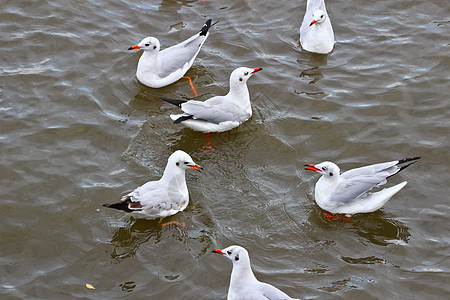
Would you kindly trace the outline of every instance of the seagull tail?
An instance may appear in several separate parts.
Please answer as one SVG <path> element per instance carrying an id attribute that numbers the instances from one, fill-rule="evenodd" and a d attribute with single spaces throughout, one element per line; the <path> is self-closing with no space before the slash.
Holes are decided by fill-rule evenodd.
<path id="1" fill-rule="evenodd" d="M 164 97 L 158 97 L 162 100 L 179 107 L 181 108 L 181 104 L 185 103 L 186 102 L 188 101 L 184 100 L 180 100 L 172 99 Z"/>
<path id="2" fill-rule="evenodd" d="M 207 33 L 209 29 L 213 26 L 218 23 L 218 21 L 212 24 L 210 23 L 212 23 L 212 19 L 208 19 L 203 26 L 199 34 L 205 36 L 206 36 Z"/>

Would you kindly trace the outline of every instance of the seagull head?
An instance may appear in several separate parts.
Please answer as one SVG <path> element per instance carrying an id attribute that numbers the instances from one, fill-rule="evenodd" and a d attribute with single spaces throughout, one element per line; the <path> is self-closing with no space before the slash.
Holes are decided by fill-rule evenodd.
<path id="1" fill-rule="evenodd" d="M 246 249 L 240 246 L 234 245 L 233 245 L 223 249 L 218 249 L 211 251 L 214 253 L 221 254 L 225 256 L 230 259 L 233 263 L 234 264 L 242 264 L 240 263 L 249 261 L 249 257 L 248 253 Z"/>
<path id="2" fill-rule="evenodd" d="M 333 178 L 333 177 L 337 178 L 340 173 L 340 170 L 338 166 L 332 162 L 327 161 L 319 164 L 309 164 L 305 165 L 305 170 L 309 170 L 317 172 L 328 178 Z"/>
<path id="3" fill-rule="evenodd" d="M 242 67 L 235 69 L 231 74 L 230 79 L 230 83 L 246 83 L 247 80 L 254 74 L 262 70 L 262 68 L 251 68 Z"/>
<path id="4" fill-rule="evenodd" d="M 193 169 L 200 172 L 204 168 L 194 162 L 192 158 L 185 152 L 180 150 L 176 150 L 169 158 L 168 161 L 168 165 L 169 165 L 173 168 L 178 168 L 184 171 L 185 170 L 189 168 Z"/>
<path id="5" fill-rule="evenodd" d="M 131 46 L 128 50 L 132 50 L 141 49 L 145 51 L 150 51 L 159 52 L 160 48 L 160 44 L 158 39 L 153 37 L 147 37 L 142 40 L 142 41 L 135 45 Z"/>
<path id="6" fill-rule="evenodd" d="M 319 9 L 317 10 L 315 10 L 313 14 L 313 19 L 309 26 L 311 26 L 317 23 L 321 23 L 325 21 L 326 19 L 326 15 L 324 11 Z"/>

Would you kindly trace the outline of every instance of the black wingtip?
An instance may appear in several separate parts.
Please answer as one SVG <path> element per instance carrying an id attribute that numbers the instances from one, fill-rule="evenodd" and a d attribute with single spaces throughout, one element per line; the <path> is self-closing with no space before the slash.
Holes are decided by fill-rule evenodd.
<path id="1" fill-rule="evenodd" d="M 391 177 L 405 169 L 418 161 L 421 157 L 411 157 L 413 158 L 408 158 L 402 159 L 398 161 L 397 165 L 403 164 L 407 162 L 411 162 L 410 163 L 402 166 L 399 166 L 399 170 L 395 173 L 387 177 L 387 179 Z"/>
<path id="2" fill-rule="evenodd" d="M 212 19 L 208 19 L 203 26 L 200 32 L 200 35 L 206 36 L 207 33 L 209 29 L 213 26 L 218 23 L 218 21 L 212 24 L 210 23 L 212 23 Z"/>
<path id="3" fill-rule="evenodd" d="M 411 161 L 416 161 L 422 157 L 413 157 L 411 158 L 406 158 L 399 160 L 397 164 L 401 164 Z"/>
<path id="4" fill-rule="evenodd" d="M 163 97 L 158 97 L 162 100 L 169 103 L 179 107 L 181 108 L 181 105 L 186 102 L 188 101 L 184 100 L 180 100 L 174 99 Z"/>
<path id="5" fill-rule="evenodd" d="M 193 118 L 193 116 L 191 115 L 184 115 L 186 116 L 182 116 L 177 119 L 172 123 L 177 124 L 178 124 L 186 120 Z"/>

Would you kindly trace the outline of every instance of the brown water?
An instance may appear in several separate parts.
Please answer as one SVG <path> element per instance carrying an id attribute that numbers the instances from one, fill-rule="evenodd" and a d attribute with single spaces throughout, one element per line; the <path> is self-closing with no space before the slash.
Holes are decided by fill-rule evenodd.
<path id="1" fill-rule="evenodd" d="M 305 8 L 305 1 L 62 1 L 23 0 L 1 2 L 1 69 L 0 143 L 1 151 L 0 228 L 0 298 L 5 299 L 214 299 L 226 297 L 231 269 L 230 261 L 209 252 L 236 243 L 248 248 L 256 276 L 297 297 L 335 299 L 449 299 L 449 228 L 449 45 L 450 7 L 446 1 L 326 1 L 337 41 L 335 51 L 326 57 L 293 50 Z M 168 114 L 178 112 L 177 108 L 159 100 L 158 96 L 193 99 L 186 79 L 161 89 L 150 89 L 138 83 L 134 74 L 140 53 L 125 50 L 148 35 L 158 36 L 164 48 L 193 35 L 208 17 L 218 21 L 188 75 L 193 78 L 201 100 L 227 92 L 229 73 L 238 66 L 265 68 L 248 81 L 253 104 L 253 117 L 238 129 L 211 136 L 215 149 L 203 153 L 204 135 L 172 124 Z M 303 170 L 303 164 L 332 160 L 345 169 L 412 156 L 423 156 L 419 162 L 390 180 L 390 185 L 406 180 L 410 183 L 384 207 L 375 213 L 354 216 L 350 222 L 327 220 L 312 198 L 317 175 Z M 156 180 L 162 173 L 167 157 L 178 148 L 184 150 L 206 169 L 202 174 L 187 172 L 191 201 L 185 211 L 165 220 L 187 223 L 187 229 L 169 226 L 159 227 L 156 221 L 136 218 L 102 206 L 149 180 Z M 95 290 L 86 289 L 85 283 L 93 284 Z"/>

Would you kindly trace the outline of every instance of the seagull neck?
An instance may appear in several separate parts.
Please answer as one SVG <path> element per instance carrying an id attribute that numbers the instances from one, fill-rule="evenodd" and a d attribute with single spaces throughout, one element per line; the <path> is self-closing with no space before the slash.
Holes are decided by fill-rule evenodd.
<path id="1" fill-rule="evenodd" d="M 139 67 L 148 68 L 154 68 L 158 63 L 158 52 L 156 51 L 143 51 L 143 53 L 140 58 L 139 60 L 138 69 Z"/>
<path id="2" fill-rule="evenodd" d="M 239 262 L 233 263 L 233 269 L 231 275 L 230 285 L 230 289 L 241 289 L 241 287 L 245 287 L 249 285 L 249 283 L 254 282 L 258 282 L 252 271 L 249 258 L 246 258 L 241 256 L 241 260 Z"/>
<path id="3" fill-rule="evenodd" d="M 164 183 L 173 185 L 174 181 L 178 183 L 178 185 L 186 185 L 185 175 L 185 171 L 181 169 L 178 167 L 174 167 L 168 164 L 165 169 L 164 173 L 160 181 Z"/>
<path id="4" fill-rule="evenodd" d="M 245 82 L 234 82 L 230 81 L 230 88 L 229 93 L 226 95 L 234 100 L 238 100 L 241 103 L 246 104 L 250 102 L 249 92 L 247 86 Z"/>

